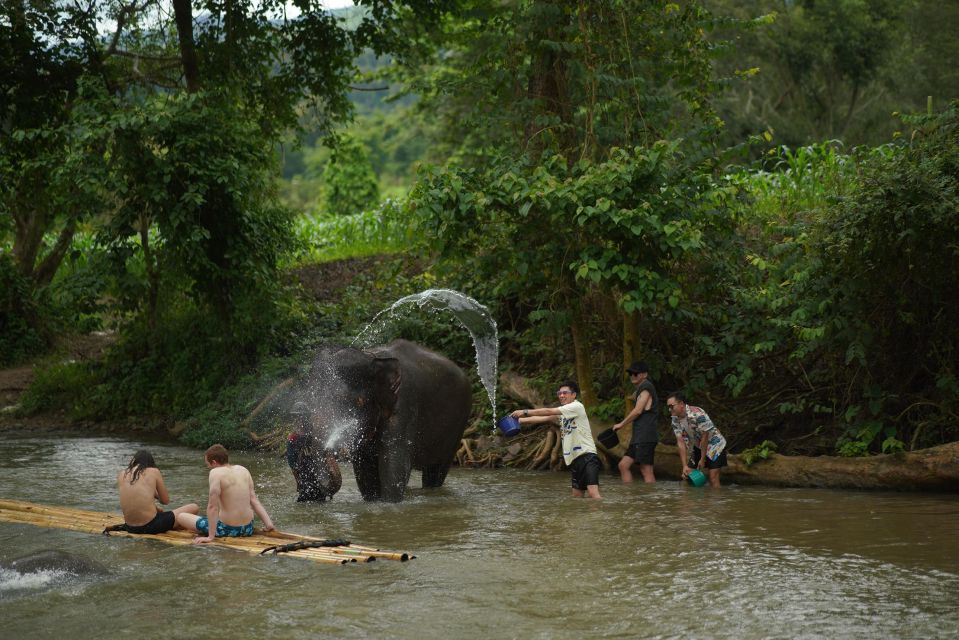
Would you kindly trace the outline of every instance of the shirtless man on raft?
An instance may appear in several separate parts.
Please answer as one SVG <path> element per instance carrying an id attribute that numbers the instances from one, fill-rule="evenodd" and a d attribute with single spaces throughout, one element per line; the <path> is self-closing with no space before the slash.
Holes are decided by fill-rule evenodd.
<path id="1" fill-rule="evenodd" d="M 151 453 L 142 449 L 135 452 L 127 467 L 117 474 L 117 483 L 121 509 L 124 519 L 124 531 L 140 534 L 159 534 L 175 528 L 178 514 L 197 514 L 199 510 L 198 504 L 190 503 L 170 511 L 164 511 L 155 501 L 167 506 L 171 500 L 161 474 Z"/>
<path id="2" fill-rule="evenodd" d="M 209 495 L 206 518 L 188 513 L 182 513 L 177 516 L 177 523 L 184 528 L 202 534 L 195 537 L 194 543 L 210 543 L 217 537 L 243 537 L 252 535 L 254 514 L 262 520 L 265 532 L 275 529 L 272 521 L 256 495 L 251 475 L 245 467 L 229 463 L 229 455 L 225 447 L 219 444 L 215 444 L 205 451 L 206 466 L 210 468 L 209 479 Z"/>

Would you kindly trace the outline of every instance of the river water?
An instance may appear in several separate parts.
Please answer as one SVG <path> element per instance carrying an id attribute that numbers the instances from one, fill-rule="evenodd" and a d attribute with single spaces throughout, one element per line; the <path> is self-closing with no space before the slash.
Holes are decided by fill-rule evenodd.
<path id="1" fill-rule="evenodd" d="M 318 565 L 296 558 L 250 556 L 225 549 L 170 546 L 146 539 L 115 538 L 0 522 L 0 561 L 45 549 L 67 550 L 107 566 L 108 576 L 91 578 L 48 572 L 30 575 L 0 568 L 0 624 L 5 638 L 326 638 L 691 638 L 959 638 L 959 496 L 726 486 L 717 491 L 666 481 L 653 486 L 620 484 L 616 477 L 602 476 L 603 502 L 569 498 L 568 474 L 453 468 L 444 488 L 430 492 L 414 488 L 411 499 L 401 504 L 364 503 L 349 470 L 344 468 L 344 487 L 331 504 L 296 504 L 293 481 L 279 456 L 238 454 L 233 459 L 252 470 L 261 500 L 280 529 L 416 553 L 417 559 L 404 563 L 381 561 L 366 564 Z M 0 497 L 97 510 L 117 511 L 114 477 L 136 448 L 152 449 L 175 504 L 195 500 L 205 507 L 206 473 L 201 452 L 176 446 L 111 438 L 0 435 Z"/>

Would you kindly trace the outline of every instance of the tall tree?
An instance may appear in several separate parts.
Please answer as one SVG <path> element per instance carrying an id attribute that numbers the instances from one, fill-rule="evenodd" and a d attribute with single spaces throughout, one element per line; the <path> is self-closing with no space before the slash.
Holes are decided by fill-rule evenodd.
<path id="1" fill-rule="evenodd" d="M 706 37 L 713 20 L 697 2 L 584 2 L 543 0 L 506 3 L 474 3 L 472 20 L 450 25 L 451 44 L 429 75 L 413 77 L 413 86 L 425 95 L 424 104 L 446 121 L 447 140 L 464 166 L 429 174 L 414 193 L 413 206 L 421 213 L 437 248 L 449 256 L 466 254 L 479 263 L 474 272 L 511 270 L 525 276 L 505 286 L 541 318 L 545 312 L 560 317 L 569 331 L 584 401 L 594 401 L 590 330 L 585 302 L 592 290 L 613 297 L 626 315 L 662 304 L 678 305 L 680 286 L 665 275 L 664 263 L 697 246 L 695 195 L 682 178 L 700 159 L 719 123 L 710 108 L 712 43 Z"/>

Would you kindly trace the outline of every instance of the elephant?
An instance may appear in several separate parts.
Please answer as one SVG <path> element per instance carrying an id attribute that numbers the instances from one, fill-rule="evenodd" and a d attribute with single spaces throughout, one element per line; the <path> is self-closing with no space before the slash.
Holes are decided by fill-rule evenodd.
<path id="1" fill-rule="evenodd" d="M 287 460 L 297 482 L 298 499 L 322 501 L 333 496 L 342 484 L 337 459 L 347 457 L 351 460 L 359 491 L 365 500 L 402 501 L 412 469 L 422 470 L 422 487 L 441 487 L 444 482 L 466 427 L 471 410 L 472 394 L 467 376 L 458 366 L 443 356 L 415 343 L 404 340 L 395 341 L 366 351 L 348 347 L 322 347 L 314 356 L 306 379 L 296 385 L 296 426 L 287 447 Z"/>

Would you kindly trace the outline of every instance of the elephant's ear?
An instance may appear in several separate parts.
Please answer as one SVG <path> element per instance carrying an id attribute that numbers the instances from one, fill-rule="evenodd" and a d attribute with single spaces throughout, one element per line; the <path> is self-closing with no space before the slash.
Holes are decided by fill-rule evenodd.
<path id="1" fill-rule="evenodd" d="M 387 414 L 391 414 L 395 406 L 401 382 L 401 373 L 398 359 L 390 357 L 390 358 L 377 357 L 374 361 L 377 379 L 374 387 L 377 391 L 376 396 L 380 403 L 382 408 Z"/>

